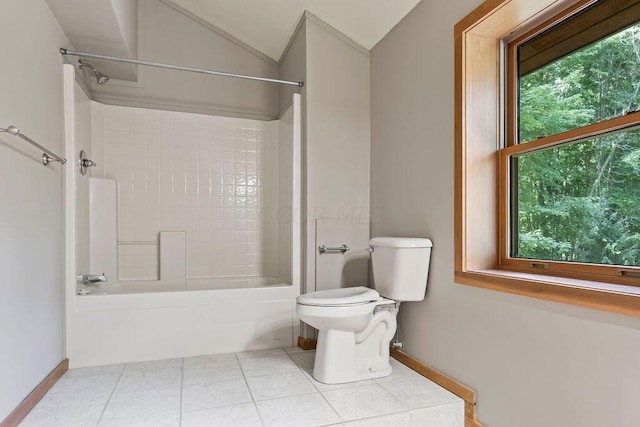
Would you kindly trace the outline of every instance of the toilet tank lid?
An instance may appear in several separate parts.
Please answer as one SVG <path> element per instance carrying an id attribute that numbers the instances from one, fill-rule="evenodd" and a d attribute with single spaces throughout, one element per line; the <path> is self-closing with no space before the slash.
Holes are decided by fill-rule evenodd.
<path id="1" fill-rule="evenodd" d="M 433 245 L 431 240 L 426 238 L 419 238 L 397 237 L 377 237 L 370 240 L 370 245 L 376 247 L 409 248 L 431 248 Z"/>
<path id="2" fill-rule="evenodd" d="M 297 302 L 304 305 L 327 306 L 334 306 L 347 305 L 362 304 L 377 300 L 381 297 L 376 290 L 361 286 L 356 287 L 351 287 L 334 289 L 318 291 L 301 295 L 297 297 Z"/>

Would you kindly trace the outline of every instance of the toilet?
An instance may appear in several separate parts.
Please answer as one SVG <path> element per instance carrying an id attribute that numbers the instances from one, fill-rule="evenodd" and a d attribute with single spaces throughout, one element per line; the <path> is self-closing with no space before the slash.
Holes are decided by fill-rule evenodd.
<path id="1" fill-rule="evenodd" d="M 369 240 L 373 270 L 374 289 L 360 286 L 325 290 L 302 295 L 297 298 L 296 310 L 300 320 L 317 329 L 318 335 L 313 375 L 316 380 L 328 384 L 345 383 L 387 376 L 391 374 L 392 369 L 389 363 L 389 343 L 395 334 L 397 326 L 396 318 L 401 301 L 422 301 L 425 296 L 432 242 L 428 239 L 417 238 L 378 237 Z"/>

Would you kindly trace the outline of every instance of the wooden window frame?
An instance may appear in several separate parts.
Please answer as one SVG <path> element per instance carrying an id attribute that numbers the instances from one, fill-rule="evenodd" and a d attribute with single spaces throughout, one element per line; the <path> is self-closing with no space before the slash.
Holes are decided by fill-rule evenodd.
<path id="1" fill-rule="evenodd" d="M 515 135 L 515 115 L 505 113 L 513 110 L 516 88 L 504 84 L 507 75 L 514 77 L 515 64 L 504 54 L 507 49 L 506 40 L 520 40 L 544 29 L 594 0 L 487 0 L 455 26 L 455 265 L 454 278 L 457 283 L 630 315 L 640 316 L 640 283 L 638 279 L 620 276 L 618 270 L 625 267 L 541 261 L 545 268 L 541 271 L 530 267 L 531 260 L 509 259 L 507 238 L 508 198 L 508 158 L 526 145 L 526 150 L 552 146 L 597 134 L 606 126 L 623 129 L 640 122 L 640 112 L 588 126 L 577 132 L 573 130 L 517 146 L 513 143 Z"/>

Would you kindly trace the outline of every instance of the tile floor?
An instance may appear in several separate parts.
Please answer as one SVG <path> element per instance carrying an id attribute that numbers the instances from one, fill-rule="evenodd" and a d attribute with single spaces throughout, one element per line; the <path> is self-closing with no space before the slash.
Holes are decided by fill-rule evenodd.
<path id="1" fill-rule="evenodd" d="M 22 422 L 20 426 L 142 426 L 164 427 L 219 426 L 399 426 L 462 427 L 464 423 L 462 400 L 398 362 L 392 359 L 393 373 L 389 377 L 346 384 L 328 385 L 317 382 L 311 376 L 315 353 L 294 347 L 134 363 L 69 370 Z"/>

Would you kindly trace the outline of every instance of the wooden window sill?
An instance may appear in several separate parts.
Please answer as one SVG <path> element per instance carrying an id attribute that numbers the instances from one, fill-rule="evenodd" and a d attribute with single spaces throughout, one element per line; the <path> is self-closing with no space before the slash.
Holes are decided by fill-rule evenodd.
<path id="1" fill-rule="evenodd" d="M 640 287 L 567 278 L 563 277 L 534 274 L 493 269 L 456 271 L 454 276 L 456 283 L 553 301 L 640 317 Z"/>

